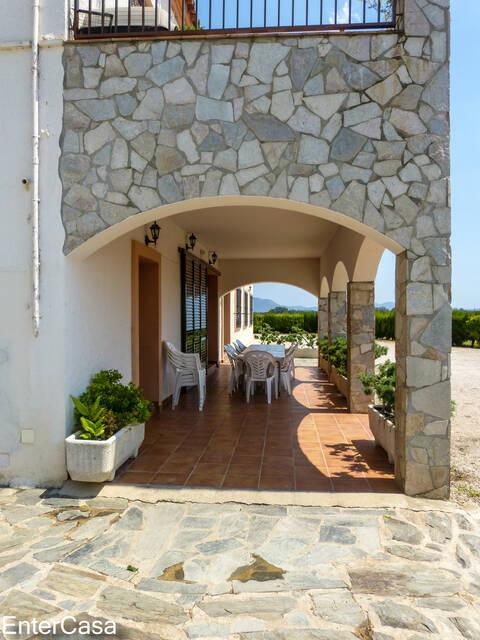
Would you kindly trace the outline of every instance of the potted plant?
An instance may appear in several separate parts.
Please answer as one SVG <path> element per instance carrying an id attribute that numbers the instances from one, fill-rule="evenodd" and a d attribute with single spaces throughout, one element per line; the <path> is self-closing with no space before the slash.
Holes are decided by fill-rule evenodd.
<path id="1" fill-rule="evenodd" d="M 131 383 L 125 385 L 121 383 L 122 376 L 117 370 L 103 370 L 93 376 L 90 384 L 79 398 L 71 397 L 74 404 L 74 417 L 77 430 L 66 439 L 67 470 L 72 480 L 88 482 L 101 482 L 113 479 L 116 471 L 128 458 L 137 456 L 139 447 L 143 441 L 145 432 L 145 423 L 150 417 L 154 405 L 144 398 L 142 389 Z"/>
<path id="2" fill-rule="evenodd" d="M 329 349 L 328 342 L 328 337 L 326 334 L 323 339 L 319 341 L 318 346 L 318 360 L 319 368 L 320 366 L 329 377 L 329 372 L 328 347 Z"/>
<path id="3" fill-rule="evenodd" d="M 395 401 L 395 364 L 388 360 L 379 366 L 378 370 L 375 374 L 370 376 L 363 374 L 359 374 L 358 377 L 362 384 L 364 393 L 370 396 L 374 394 L 380 403 L 372 404 L 368 406 L 369 425 L 377 443 L 387 452 L 389 463 L 394 464 L 395 444 L 394 407 Z"/>

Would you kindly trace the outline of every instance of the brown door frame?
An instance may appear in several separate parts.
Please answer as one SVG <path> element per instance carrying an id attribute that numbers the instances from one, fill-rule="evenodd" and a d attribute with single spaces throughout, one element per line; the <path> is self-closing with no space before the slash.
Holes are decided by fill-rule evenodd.
<path id="1" fill-rule="evenodd" d="M 161 305 L 161 254 L 132 239 L 131 246 L 131 349 L 132 371 L 132 381 L 138 385 L 140 381 L 140 328 L 139 305 L 139 281 L 140 259 L 142 258 L 158 265 L 158 329 L 159 333 L 158 337 L 159 343 L 159 386 L 158 395 L 161 405 L 162 393 L 162 346 Z"/>

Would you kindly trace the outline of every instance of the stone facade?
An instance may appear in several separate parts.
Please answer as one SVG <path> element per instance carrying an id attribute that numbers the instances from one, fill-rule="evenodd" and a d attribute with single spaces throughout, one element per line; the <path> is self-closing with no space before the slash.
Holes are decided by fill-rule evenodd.
<path id="1" fill-rule="evenodd" d="M 346 337 L 347 335 L 347 326 L 346 322 L 347 316 L 347 299 L 346 292 L 339 291 L 341 292 L 331 292 L 328 296 L 328 333 L 329 345 L 337 338 Z"/>
<path id="2" fill-rule="evenodd" d="M 374 374 L 375 362 L 374 348 L 375 344 L 374 282 L 349 282 L 347 290 L 347 333 L 348 347 L 347 351 L 348 405 L 349 410 L 354 413 L 366 413 L 372 398 L 364 394 L 358 375 L 362 373 L 369 375 Z"/>
<path id="3" fill-rule="evenodd" d="M 407 493 L 436 497 L 448 496 L 449 454 L 449 375 L 450 328 L 449 301 L 450 276 L 448 0 L 404 0 L 403 33 L 250 37 L 222 40 L 202 38 L 69 44 L 65 46 L 64 117 L 60 169 L 64 189 L 62 215 L 66 236 L 64 250 L 67 254 L 99 232 L 135 214 L 178 201 L 224 195 L 266 196 L 310 204 L 337 212 L 380 233 L 404 249 L 397 259 L 397 477 Z"/>
<path id="4" fill-rule="evenodd" d="M 224 41 L 199 39 L 70 44 L 65 47 L 65 103 L 61 169 L 64 191 L 62 214 L 66 232 L 66 254 L 98 232 L 134 214 L 172 202 L 201 197 L 238 194 L 287 198 L 340 212 L 375 229 L 418 255 L 431 255 L 448 244 L 449 227 L 448 194 L 448 59 L 447 38 L 448 13 L 444 2 L 422 0 L 420 9 L 414 0 L 406 0 L 405 35 L 391 33 L 237 39 Z"/>

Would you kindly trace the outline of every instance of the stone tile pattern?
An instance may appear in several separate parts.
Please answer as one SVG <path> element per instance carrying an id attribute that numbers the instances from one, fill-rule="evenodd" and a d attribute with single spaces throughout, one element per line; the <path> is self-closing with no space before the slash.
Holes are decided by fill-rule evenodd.
<path id="1" fill-rule="evenodd" d="M 328 334 L 329 344 L 331 344 L 335 339 L 347 336 L 347 295 L 345 291 L 333 291 L 328 294 Z"/>
<path id="2" fill-rule="evenodd" d="M 331 209 L 375 229 L 406 250 L 397 259 L 398 342 L 397 365 L 397 476 L 408 494 L 444 498 L 449 492 L 450 263 L 449 152 L 449 26 L 448 0 L 404 0 L 404 33 L 391 33 L 238 39 L 234 42 L 202 39 L 65 45 L 65 86 L 60 171 L 64 189 L 62 215 L 66 233 L 64 252 L 68 253 L 100 231 L 140 212 L 177 201 L 220 195 L 251 195 L 283 198 Z"/>
<path id="3" fill-rule="evenodd" d="M 480 535 L 478 514 L 439 509 L 395 509 L 275 506 L 264 505 L 130 502 L 124 499 L 97 498 L 81 500 L 60 497 L 42 498 L 42 490 L 6 490 L 0 490 L 0 614 L 15 615 L 20 619 L 58 620 L 68 614 L 78 619 L 112 619 L 118 624 L 117 637 L 140 639 L 228 638 L 232 640 L 353 640 L 366 637 L 378 640 L 419 640 L 426 637 L 457 640 L 480 637 L 480 588 L 479 583 Z M 269 568 L 263 580 L 252 579 L 260 557 Z M 85 518 L 69 519 L 73 511 L 85 513 Z M 112 516 L 107 525 L 104 515 Z"/>
<path id="4" fill-rule="evenodd" d="M 347 333 L 348 347 L 347 351 L 348 407 L 351 412 L 366 413 L 372 398 L 364 394 L 358 375 L 362 373 L 372 376 L 375 368 L 375 317 L 374 294 L 374 282 L 349 282 L 347 290 Z"/>

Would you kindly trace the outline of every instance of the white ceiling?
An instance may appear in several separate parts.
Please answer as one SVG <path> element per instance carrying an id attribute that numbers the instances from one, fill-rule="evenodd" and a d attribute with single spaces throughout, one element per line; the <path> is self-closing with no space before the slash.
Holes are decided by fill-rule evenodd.
<path id="1" fill-rule="evenodd" d="M 225 208 L 215 208 L 175 215 L 171 220 L 189 233 L 194 232 L 201 244 L 216 252 L 222 259 L 263 258 L 316 258 L 322 255 L 339 227 L 334 223 L 308 215 L 273 208 L 269 209 L 253 207 L 230 206 Z"/>

